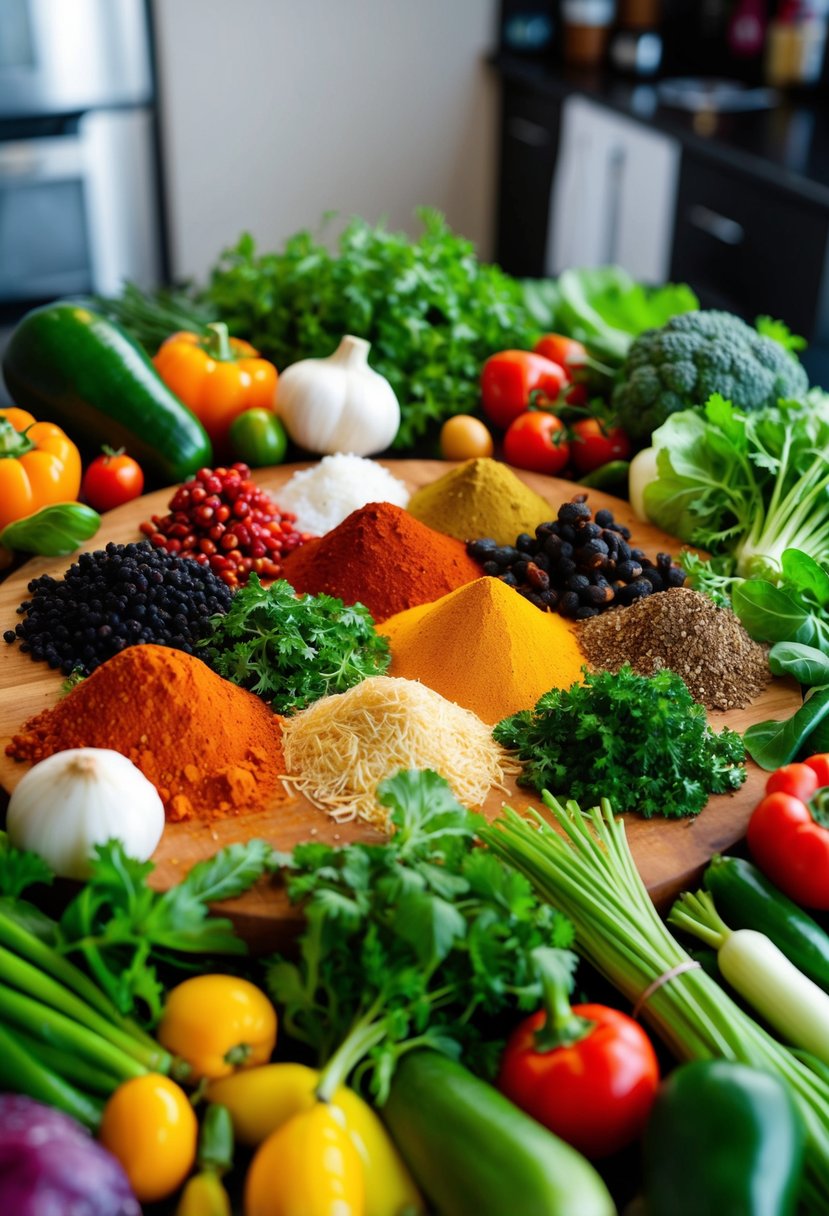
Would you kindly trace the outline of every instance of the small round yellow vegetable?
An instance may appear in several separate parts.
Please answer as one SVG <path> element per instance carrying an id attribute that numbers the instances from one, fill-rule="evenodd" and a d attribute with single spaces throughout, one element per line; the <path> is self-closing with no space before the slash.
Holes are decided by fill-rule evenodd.
<path id="1" fill-rule="evenodd" d="M 440 434 L 440 448 L 442 457 L 447 460 L 463 460 L 492 456 L 494 449 L 492 436 L 483 422 L 470 415 L 456 415 L 451 417 L 443 424 Z"/>
<path id="2" fill-rule="evenodd" d="M 187 979 L 169 992 L 156 1037 L 166 1049 L 187 1062 L 192 1070 L 188 1080 L 212 1079 L 230 1075 L 238 1068 L 247 1068 L 268 1062 L 274 1048 L 277 1034 L 277 1016 L 274 1007 L 263 991 L 245 979 L 229 975 L 209 974 Z"/>
<path id="3" fill-rule="evenodd" d="M 198 1121 L 187 1096 L 179 1086 L 163 1075 L 150 1073 L 127 1081 L 117 1088 L 105 1106 L 99 1131 L 99 1141 L 120 1161 L 139 1202 L 154 1202 L 172 1194 L 182 1183 L 192 1169 L 197 1153 Z"/>

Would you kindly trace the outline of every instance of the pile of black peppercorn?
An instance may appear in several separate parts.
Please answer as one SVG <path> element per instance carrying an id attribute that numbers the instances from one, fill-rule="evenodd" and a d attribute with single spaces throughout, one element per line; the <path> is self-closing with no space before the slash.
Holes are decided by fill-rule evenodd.
<path id="1" fill-rule="evenodd" d="M 105 549 L 82 554 L 59 581 L 45 574 L 27 584 L 32 598 L 23 602 L 17 612 L 25 618 L 3 635 L 8 644 L 19 640 L 21 650 L 69 675 L 74 670 L 88 675 L 107 659 L 131 645 L 154 642 L 193 654 L 197 643 L 210 633 L 210 616 L 228 611 L 233 594 L 223 581 L 208 568 L 145 543 L 109 544 Z"/>
<path id="2" fill-rule="evenodd" d="M 615 606 L 626 606 L 652 593 L 684 585 L 685 573 L 668 554 L 658 553 L 655 565 L 641 549 L 630 547 L 631 530 L 615 522 L 611 510 L 599 509 L 594 518 L 583 494 L 560 506 L 556 520 L 538 525 L 534 536 L 524 533 L 518 536 L 514 546 L 501 546 L 488 537 L 467 543 L 467 553 L 482 565 L 484 573 L 496 577 L 512 587 L 541 610 L 549 610 L 577 620 L 587 619 Z"/>

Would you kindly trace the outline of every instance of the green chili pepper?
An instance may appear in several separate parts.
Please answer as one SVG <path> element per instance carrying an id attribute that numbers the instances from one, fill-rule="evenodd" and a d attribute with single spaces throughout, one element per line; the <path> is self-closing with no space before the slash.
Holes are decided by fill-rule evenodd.
<path id="1" fill-rule="evenodd" d="M 13 550 L 19 550 L 45 556 L 65 556 L 71 554 L 84 542 L 96 534 L 101 524 L 101 516 L 89 506 L 76 502 L 46 506 L 26 517 L 8 524 L 0 533 L 0 545 Z"/>

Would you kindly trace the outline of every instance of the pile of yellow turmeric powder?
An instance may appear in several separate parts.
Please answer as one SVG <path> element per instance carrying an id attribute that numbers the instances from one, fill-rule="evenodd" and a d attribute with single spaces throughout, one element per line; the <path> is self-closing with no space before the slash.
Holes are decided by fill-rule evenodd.
<path id="1" fill-rule="evenodd" d="M 521 709 L 531 708 L 540 696 L 552 688 L 567 688 L 580 680 L 585 659 L 573 625 L 557 614 L 542 613 L 512 588 L 495 578 L 483 577 L 429 604 L 416 606 L 390 618 L 377 629 L 389 639 L 392 660 L 389 675 L 418 680 L 446 698 L 478 715 L 484 722 L 493 724 Z"/>
<path id="2" fill-rule="evenodd" d="M 506 465 L 491 458 L 482 457 L 467 461 L 450 470 L 434 482 L 421 488 L 410 499 L 407 512 L 431 528 L 464 542 L 490 536 L 500 544 L 512 544 L 520 533 L 533 533 L 539 524 L 551 518 L 551 505 L 527 485 Z"/>

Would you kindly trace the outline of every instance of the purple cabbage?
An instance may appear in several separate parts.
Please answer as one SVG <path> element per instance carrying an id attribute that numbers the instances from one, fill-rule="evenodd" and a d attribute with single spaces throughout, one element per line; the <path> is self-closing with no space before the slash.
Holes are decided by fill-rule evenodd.
<path id="1" fill-rule="evenodd" d="M 100 1216 L 141 1216 L 141 1209 L 120 1163 L 71 1117 L 23 1095 L 0 1093 L 0 1212 L 7 1216 Z"/>

